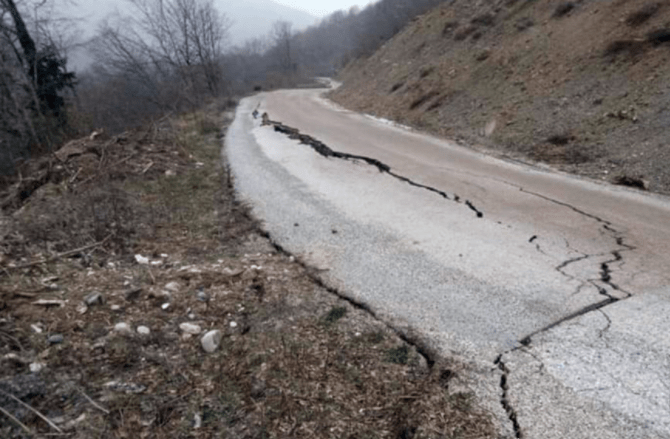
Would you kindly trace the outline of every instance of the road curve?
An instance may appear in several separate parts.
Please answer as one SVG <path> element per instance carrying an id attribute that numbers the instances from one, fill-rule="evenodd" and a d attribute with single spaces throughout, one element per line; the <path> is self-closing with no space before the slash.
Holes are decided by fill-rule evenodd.
<path id="1" fill-rule="evenodd" d="M 492 158 L 448 142 L 336 107 L 314 90 L 291 90 L 259 95 L 242 101 L 226 139 L 226 150 L 239 192 L 278 243 L 321 269 L 324 280 L 398 325 L 407 325 L 427 335 L 443 351 L 472 363 L 472 386 L 513 437 L 538 438 L 641 438 L 670 437 L 670 252 L 670 203 L 668 199 Z M 376 159 L 391 168 L 389 173 L 364 161 L 328 158 L 251 117 L 254 109 L 323 143 L 332 150 Z"/>

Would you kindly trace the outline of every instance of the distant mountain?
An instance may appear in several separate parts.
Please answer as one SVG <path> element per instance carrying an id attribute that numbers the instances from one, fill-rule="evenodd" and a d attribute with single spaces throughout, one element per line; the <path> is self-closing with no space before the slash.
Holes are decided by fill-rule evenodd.
<path id="1" fill-rule="evenodd" d="M 234 23 L 230 33 L 232 45 L 240 45 L 249 39 L 266 35 L 271 29 L 274 22 L 279 20 L 292 22 L 294 30 L 302 30 L 319 21 L 316 17 L 302 11 L 278 4 L 270 0 L 214 0 L 217 7 L 221 13 L 225 13 Z M 127 1 L 121 0 L 102 1 L 98 0 L 80 0 L 62 5 L 60 13 L 66 17 L 82 19 L 82 23 L 77 27 L 81 28 L 79 34 L 82 41 L 92 37 L 101 21 L 110 14 L 117 12 L 122 15 L 132 13 L 132 7 Z M 90 57 L 79 48 L 70 54 L 70 63 L 77 71 L 86 67 L 91 63 Z"/>
<path id="2" fill-rule="evenodd" d="M 318 22 L 317 18 L 305 12 L 275 3 L 270 0 L 216 0 L 216 4 L 221 12 L 223 12 L 235 22 L 231 31 L 231 36 L 233 44 L 240 44 L 249 39 L 265 35 L 270 31 L 274 22 L 279 20 L 291 22 L 296 30 L 301 30 Z"/>

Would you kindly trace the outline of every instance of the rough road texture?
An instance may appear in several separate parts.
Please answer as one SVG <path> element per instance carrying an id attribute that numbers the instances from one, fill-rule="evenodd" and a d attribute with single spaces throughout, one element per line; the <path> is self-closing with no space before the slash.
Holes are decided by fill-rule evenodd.
<path id="1" fill-rule="evenodd" d="M 527 0 L 479 2 L 454 0 L 417 19 L 370 58 L 352 63 L 342 74 L 344 85 L 331 95 L 335 101 L 349 108 L 387 118 L 461 142 L 466 145 L 526 161 L 536 161 L 592 178 L 664 193 L 670 193 L 670 145 L 666 136 L 670 122 L 670 84 L 666 73 L 670 68 L 670 4 L 661 1 L 635 0 L 558 2 L 549 0 Z"/>
<path id="2" fill-rule="evenodd" d="M 390 321 L 419 330 L 442 350 L 473 362 L 473 387 L 513 437 L 564 438 L 669 437 L 667 358 L 670 352 L 667 334 L 668 291 L 658 287 L 669 284 L 664 253 L 670 239 L 666 225 L 670 214 L 667 199 L 495 160 L 457 146 L 335 107 L 318 97 L 318 92 L 296 90 L 261 95 L 243 102 L 228 135 L 228 151 L 239 191 L 251 204 L 273 239 L 317 268 L 323 280 Z M 252 109 L 259 108 L 283 122 L 268 121 L 265 127 L 251 117 Z M 471 200 L 482 216 L 478 217 L 456 194 L 462 200 Z"/>

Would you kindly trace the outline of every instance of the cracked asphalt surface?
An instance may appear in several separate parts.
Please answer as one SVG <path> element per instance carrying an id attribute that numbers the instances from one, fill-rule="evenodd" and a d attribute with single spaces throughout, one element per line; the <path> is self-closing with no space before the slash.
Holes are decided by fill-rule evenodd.
<path id="1" fill-rule="evenodd" d="M 665 198 L 601 184 L 520 164 L 501 161 L 441 140 L 338 108 L 321 97 L 318 90 L 292 90 L 259 95 L 242 101 L 227 136 L 226 149 L 239 194 L 248 201 L 274 241 L 319 269 L 324 282 L 367 306 L 396 326 L 413 328 L 429 338 L 444 354 L 458 357 L 472 365 L 471 383 L 486 407 L 499 419 L 503 436 L 531 438 L 670 438 L 670 270 L 670 202 Z M 288 130 L 262 124 L 251 115 L 257 108 Z"/>

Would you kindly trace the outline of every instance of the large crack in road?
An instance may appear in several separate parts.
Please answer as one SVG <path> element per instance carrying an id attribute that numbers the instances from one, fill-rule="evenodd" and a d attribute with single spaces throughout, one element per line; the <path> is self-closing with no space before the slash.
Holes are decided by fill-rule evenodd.
<path id="1" fill-rule="evenodd" d="M 578 294 L 585 288 L 592 287 L 605 298 L 601 301 L 588 305 L 541 328 L 519 339 L 516 346 L 499 354 L 492 363 L 501 372 L 500 389 L 500 402 L 511 423 L 516 438 L 520 439 L 524 437 L 517 413 L 510 399 L 510 377 L 513 373 L 505 362 L 505 356 L 521 349 L 526 350 L 531 346 L 533 337 L 546 332 L 560 325 L 593 312 L 600 312 L 609 320 L 602 308 L 632 297 L 632 293 L 620 287 L 613 279 L 613 274 L 625 264 L 624 253 L 635 251 L 636 247 L 626 243 L 626 236 L 624 232 L 617 230 L 611 222 L 567 203 L 530 191 L 505 181 L 530 196 L 538 197 L 546 201 L 566 208 L 597 223 L 601 234 L 614 242 L 614 249 L 600 253 L 585 253 L 574 250 L 581 255 L 560 262 L 554 269 L 569 280 L 576 280 L 580 282 L 573 294 Z M 289 138 L 309 146 L 323 157 L 354 161 L 361 161 L 375 167 L 380 171 L 408 184 L 434 193 L 446 200 L 465 205 L 476 214 L 479 219 L 485 215 L 469 200 L 462 201 L 461 197 L 457 194 L 450 195 L 442 190 L 418 183 L 409 178 L 393 172 L 391 167 L 374 158 L 335 151 L 320 141 L 311 136 L 302 133 L 297 129 L 271 120 L 266 112 L 263 116 L 263 125 L 272 126 L 276 132 L 286 134 Z M 571 265 L 611 255 L 610 259 L 597 261 L 599 278 L 578 279 L 565 270 Z M 535 235 L 528 242 L 534 244 L 539 252 L 543 253 L 538 241 L 539 237 Z M 415 346 L 423 345 L 413 340 Z M 259 115 L 254 111 L 254 118 Z M 571 247 L 566 239 L 566 246 Z M 361 303 L 356 305 L 364 307 Z"/>
<path id="2" fill-rule="evenodd" d="M 374 158 L 335 151 L 320 141 L 309 135 L 301 133 L 298 129 L 285 125 L 280 122 L 271 120 L 266 112 L 262 115 L 264 125 L 273 127 L 275 131 L 287 135 L 290 139 L 297 140 L 302 144 L 308 145 L 319 154 L 327 158 L 335 158 L 345 160 L 362 161 L 377 168 L 381 172 L 389 175 L 412 186 L 426 190 L 437 194 L 446 200 L 466 205 L 471 210 L 475 213 L 478 218 L 484 218 L 484 213 L 480 210 L 469 200 L 461 201 L 461 197 L 457 194 L 453 194 L 451 197 L 444 191 L 425 185 L 416 182 L 407 177 L 394 173 L 389 166 Z M 258 117 L 257 111 L 253 113 L 254 117 Z"/>

